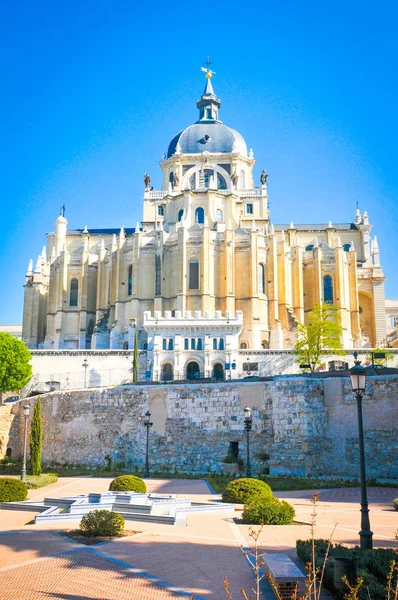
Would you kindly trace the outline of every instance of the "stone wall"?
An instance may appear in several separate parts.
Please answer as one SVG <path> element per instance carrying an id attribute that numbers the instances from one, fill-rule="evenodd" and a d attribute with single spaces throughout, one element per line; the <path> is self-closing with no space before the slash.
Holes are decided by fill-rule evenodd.
<path id="1" fill-rule="evenodd" d="M 42 396 L 42 410 L 44 426 L 43 461 L 51 466 L 57 463 L 103 465 L 110 460 L 116 463 L 125 463 L 132 468 L 143 465 L 145 450 L 144 414 L 150 408 L 154 425 L 150 433 L 150 463 L 152 469 L 192 473 L 203 473 L 231 468 L 223 463 L 232 443 L 239 443 L 239 457 L 246 459 L 246 440 L 244 432 L 243 410 L 246 405 L 253 407 L 253 430 L 251 434 L 251 454 L 254 473 L 262 473 L 267 466 L 274 473 L 358 475 L 357 417 L 355 401 L 347 378 L 316 379 L 300 377 L 278 377 L 270 382 L 151 386 L 131 386 L 75 391 L 59 391 Z M 370 377 L 363 404 L 368 476 L 398 477 L 398 376 Z M 8 444 L 15 455 L 21 453 L 22 402 L 14 405 Z M 32 398 L 28 400 L 33 405 L 36 399 Z"/>

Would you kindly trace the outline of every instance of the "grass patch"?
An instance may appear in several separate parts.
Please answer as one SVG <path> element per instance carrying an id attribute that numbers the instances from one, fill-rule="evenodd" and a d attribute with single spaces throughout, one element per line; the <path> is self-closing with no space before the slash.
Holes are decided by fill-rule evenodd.
<path id="1" fill-rule="evenodd" d="M 314 490 L 337 488 L 346 488 L 359 487 L 359 481 L 355 479 L 347 479 L 328 477 L 305 477 L 285 475 L 267 475 L 258 477 L 264 481 L 271 487 L 272 491 L 291 491 L 316 489 Z M 219 474 L 213 474 L 205 476 L 216 493 L 223 493 L 228 483 L 236 478 L 229 475 Z M 368 479 L 367 486 L 388 487 L 398 487 L 397 483 L 381 483 L 374 479 Z"/>
<path id="2" fill-rule="evenodd" d="M 26 483 L 28 489 L 36 489 L 41 488 L 54 483 L 58 480 L 58 475 L 54 473 L 46 473 L 48 474 L 34 475 L 28 475 Z"/>
<path id="3" fill-rule="evenodd" d="M 74 529 L 75 530 L 63 530 L 56 532 L 59 534 L 67 537 L 71 539 L 76 542 L 89 546 L 99 544 L 105 542 L 109 542 L 122 537 L 126 537 L 134 535 L 138 532 L 131 530 L 124 530 L 121 534 L 112 536 L 95 536 L 83 533 L 82 531 Z"/>

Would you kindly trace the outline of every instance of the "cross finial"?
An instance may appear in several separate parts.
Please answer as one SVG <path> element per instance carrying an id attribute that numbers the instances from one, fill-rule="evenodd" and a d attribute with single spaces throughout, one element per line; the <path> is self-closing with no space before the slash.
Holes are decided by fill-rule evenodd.
<path id="1" fill-rule="evenodd" d="M 201 68 L 202 71 L 206 72 L 206 78 L 210 79 L 214 74 L 216 74 L 212 69 L 211 71 L 210 66 L 212 63 L 210 59 L 210 56 L 207 56 L 207 58 L 204 64 L 206 65 L 206 68 L 202 67 Z"/>

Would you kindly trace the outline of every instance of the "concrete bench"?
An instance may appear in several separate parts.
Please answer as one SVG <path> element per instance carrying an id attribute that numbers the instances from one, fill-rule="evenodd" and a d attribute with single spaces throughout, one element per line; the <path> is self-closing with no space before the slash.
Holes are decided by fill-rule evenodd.
<path id="1" fill-rule="evenodd" d="M 290 600 L 291 597 L 298 583 L 305 580 L 305 576 L 301 571 L 286 554 L 282 553 L 271 554 L 267 553 L 262 557 L 265 564 L 264 571 L 269 572 L 273 575 L 274 580 L 278 587 L 280 594 L 283 599 Z"/>

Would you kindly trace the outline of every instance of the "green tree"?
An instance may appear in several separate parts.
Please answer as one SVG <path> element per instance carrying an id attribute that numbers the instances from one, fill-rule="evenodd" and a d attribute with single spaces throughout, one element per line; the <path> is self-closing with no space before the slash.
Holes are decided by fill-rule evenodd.
<path id="1" fill-rule="evenodd" d="M 136 383 L 138 382 L 138 333 L 136 330 L 134 338 L 134 345 L 133 364 L 133 382 Z"/>
<path id="2" fill-rule="evenodd" d="M 294 348 L 299 364 L 308 364 L 311 371 L 321 364 L 320 357 L 327 350 L 331 350 L 335 354 L 342 355 L 346 354 L 342 348 L 341 339 L 342 331 L 341 320 L 336 306 L 328 303 L 317 304 L 309 314 L 308 320 L 308 324 L 298 324 L 297 328 L 296 343 Z"/>
<path id="3" fill-rule="evenodd" d="M 40 475 L 42 470 L 41 467 L 42 441 L 42 431 L 41 408 L 41 400 L 39 396 L 36 404 L 34 408 L 31 427 L 30 444 L 30 454 L 32 470 L 32 475 Z"/>
<path id="4" fill-rule="evenodd" d="M 20 390 L 27 382 L 30 378 L 32 374 L 32 368 L 30 362 L 31 358 L 31 354 L 24 342 L 13 337 L 9 334 L 5 333 L 0 333 L 0 392 Z"/>

